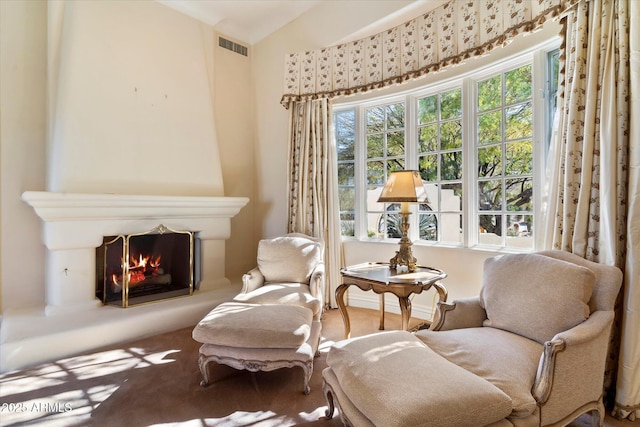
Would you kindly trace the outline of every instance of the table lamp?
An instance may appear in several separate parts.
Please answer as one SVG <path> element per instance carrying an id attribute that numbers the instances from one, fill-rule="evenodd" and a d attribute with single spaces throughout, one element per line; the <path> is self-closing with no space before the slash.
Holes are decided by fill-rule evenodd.
<path id="1" fill-rule="evenodd" d="M 401 211 L 400 209 L 402 237 L 399 243 L 400 249 L 390 261 L 390 268 L 395 269 L 399 266 L 406 266 L 409 272 L 415 272 L 417 259 L 413 257 L 411 249 L 412 243 L 408 237 L 409 221 L 409 203 L 415 203 L 428 202 L 427 194 L 424 188 L 422 180 L 418 171 L 414 170 L 403 170 L 394 172 L 390 174 L 379 198 L 377 202 L 392 203 L 401 202 Z"/>

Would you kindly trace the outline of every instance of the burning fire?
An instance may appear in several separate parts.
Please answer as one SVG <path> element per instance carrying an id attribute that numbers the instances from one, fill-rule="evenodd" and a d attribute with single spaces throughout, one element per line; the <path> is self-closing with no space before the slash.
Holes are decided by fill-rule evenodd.
<path id="1" fill-rule="evenodd" d="M 138 257 L 132 256 L 130 257 L 129 266 L 129 272 L 127 276 L 127 282 L 131 285 L 139 284 L 151 278 L 164 274 L 164 270 L 160 267 L 161 263 L 161 256 L 144 255 L 141 252 Z M 112 274 L 112 287 L 114 291 L 118 291 L 122 288 L 123 282 L 123 274 Z"/>

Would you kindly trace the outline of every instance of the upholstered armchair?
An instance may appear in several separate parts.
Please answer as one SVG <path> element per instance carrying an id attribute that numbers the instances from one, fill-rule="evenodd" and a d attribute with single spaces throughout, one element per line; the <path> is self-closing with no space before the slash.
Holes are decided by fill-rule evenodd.
<path id="1" fill-rule="evenodd" d="M 545 251 L 533 254 L 513 254 L 494 257 L 485 260 L 481 292 L 478 297 L 459 300 L 452 303 L 439 303 L 435 320 L 430 329 L 411 334 L 401 331 L 358 338 L 337 343 L 327 356 L 328 367 L 323 372 L 325 393 L 329 405 L 328 416 L 332 416 L 335 402 L 346 425 L 413 425 L 464 426 L 489 425 L 494 426 L 564 426 L 582 414 L 592 411 L 601 426 L 604 418 L 603 383 L 616 297 L 623 281 L 620 269 L 591 262 L 567 252 Z M 389 408 L 384 402 L 391 403 L 398 396 L 404 396 Z"/>
<path id="2" fill-rule="evenodd" d="M 292 233 L 271 239 L 262 239 L 258 245 L 257 266 L 243 276 L 243 287 L 240 293 L 234 298 L 235 302 L 254 304 L 289 304 L 301 306 L 311 309 L 314 320 L 320 320 L 322 313 L 325 281 L 323 257 L 324 246 L 321 240 L 299 233 Z"/>

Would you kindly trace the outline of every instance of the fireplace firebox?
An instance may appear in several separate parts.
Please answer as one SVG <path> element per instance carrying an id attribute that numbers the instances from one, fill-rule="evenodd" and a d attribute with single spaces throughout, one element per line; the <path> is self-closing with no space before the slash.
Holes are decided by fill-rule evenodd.
<path id="1" fill-rule="evenodd" d="M 194 263 L 194 233 L 189 231 L 178 231 L 162 225 L 143 233 L 103 237 L 103 245 L 96 249 L 96 296 L 106 305 L 114 305 L 126 308 L 135 305 L 157 301 L 163 299 L 192 295 L 194 288 L 194 279 L 196 267 Z"/>

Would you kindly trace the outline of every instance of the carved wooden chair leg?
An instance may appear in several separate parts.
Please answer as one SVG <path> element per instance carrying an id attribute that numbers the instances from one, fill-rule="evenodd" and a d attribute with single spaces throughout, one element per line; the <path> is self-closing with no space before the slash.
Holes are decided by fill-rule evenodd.
<path id="1" fill-rule="evenodd" d="M 325 411 L 325 415 L 328 419 L 332 419 L 335 411 L 333 396 L 331 389 L 325 385 L 323 389 L 328 406 L 327 410 Z"/>
<path id="2" fill-rule="evenodd" d="M 198 359 L 198 363 L 200 371 L 203 377 L 203 378 L 200 383 L 200 387 L 205 387 L 209 385 L 209 374 L 208 365 L 209 365 L 206 357 L 202 355 L 200 355 Z"/>
<path id="3" fill-rule="evenodd" d="M 310 388 L 309 384 L 313 371 L 313 362 L 312 362 L 302 366 L 304 373 L 304 384 L 303 393 L 307 396 L 310 392 Z"/>

